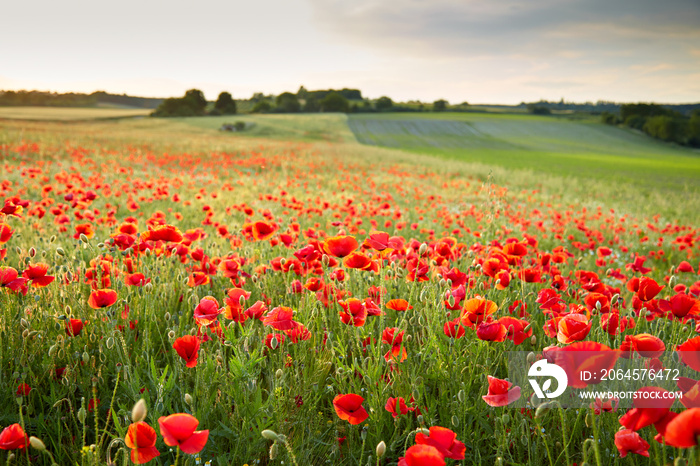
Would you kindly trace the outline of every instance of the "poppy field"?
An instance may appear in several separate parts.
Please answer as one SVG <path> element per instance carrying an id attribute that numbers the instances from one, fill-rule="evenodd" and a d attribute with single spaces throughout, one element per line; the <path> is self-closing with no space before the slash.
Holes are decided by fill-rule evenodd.
<path id="1" fill-rule="evenodd" d="M 144 120 L 83 123 L 4 123 L 0 127 L 0 384 L 0 460 L 6 464 L 113 465 L 141 464 L 184 465 L 556 465 L 697 464 L 700 460 L 700 229 L 698 225 L 696 160 L 690 152 L 668 156 L 673 177 L 687 156 L 686 184 L 669 189 L 665 172 L 658 188 L 648 181 L 642 194 L 636 181 L 592 179 L 582 158 L 566 178 L 557 171 L 535 174 L 479 159 L 471 162 L 358 144 L 343 117 L 259 117 L 251 134 L 218 133 L 219 120 Z M 677 381 L 684 398 L 661 406 L 639 404 L 625 408 L 614 399 L 593 399 L 588 407 L 568 408 L 552 403 L 513 408 L 526 388 L 508 382 L 508 351 L 527 352 L 529 361 L 565 353 L 595 351 L 660 369 L 659 354 L 671 351 L 695 376 Z M 653 181 L 663 153 L 650 166 L 636 165 L 636 178 Z M 640 390 L 657 393 L 663 390 L 652 383 Z"/>

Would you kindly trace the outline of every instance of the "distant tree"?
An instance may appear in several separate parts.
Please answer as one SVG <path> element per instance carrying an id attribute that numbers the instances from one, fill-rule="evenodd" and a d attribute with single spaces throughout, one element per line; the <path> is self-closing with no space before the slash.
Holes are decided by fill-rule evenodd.
<path id="1" fill-rule="evenodd" d="M 298 90 L 296 95 L 298 99 L 302 100 L 306 100 L 307 99 L 309 95 L 309 91 L 302 85 Z"/>
<path id="2" fill-rule="evenodd" d="M 375 103 L 375 108 L 379 111 L 387 111 L 391 109 L 394 105 L 394 104 L 391 98 L 385 96 L 381 96 Z"/>
<path id="3" fill-rule="evenodd" d="M 321 104 L 319 98 L 315 97 L 311 94 L 309 94 L 305 101 L 303 108 L 303 111 L 308 113 L 319 112 L 321 111 Z"/>
<path id="4" fill-rule="evenodd" d="M 276 101 L 277 106 L 275 110 L 279 112 L 286 113 L 295 113 L 300 111 L 301 107 L 298 99 L 296 95 L 289 92 L 285 92 L 277 96 Z"/>
<path id="5" fill-rule="evenodd" d="M 233 100 L 232 95 L 228 92 L 221 92 L 218 97 L 214 107 L 221 115 L 231 115 L 237 113 L 237 106 L 235 100 Z"/>
<path id="6" fill-rule="evenodd" d="M 328 94 L 320 101 L 321 111 L 326 112 L 342 112 L 347 113 L 349 110 L 349 101 L 339 93 L 334 91 Z"/>
<path id="7" fill-rule="evenodd" d="M 185 104 L 191 107 L 194 114 L 197 115 L 204 115 L 207 106 L 207 102 L 201 90 L 195 89 L 191 89 L 186 92 L 184 98 Z"/>
<path id="8" fill-rule="evenodd" d="M 530 104 L 527 107 L 528 111 L 533 114 L 538 115 L 550 115 L 551 111 L 548 107 L 540 105 Z"/>
<path id="9" fill-rule="evenodd" d="M 445 100 L 441 99 L 434 102 L 433 103 L 433 111 L 438 112 L 445 111 L 447 108 L 448 102 Z"/>

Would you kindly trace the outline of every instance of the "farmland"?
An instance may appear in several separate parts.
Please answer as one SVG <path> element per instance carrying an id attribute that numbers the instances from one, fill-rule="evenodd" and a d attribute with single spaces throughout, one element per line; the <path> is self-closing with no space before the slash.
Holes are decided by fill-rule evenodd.
<path id="1" fill-rule="evenodd" d="M 0 428 L 20 425 L 0 438 L 0 455 L 15 454 L 12 464 L 133 464 L 385 464 L 551 464 L 697 464 L 698 386 L 700 233 L 697 206 L 700 166 L 695 152 L 659 144 L 643 136 L 589 122 L 514 115 L 326 115 L 320 114 L 68 122 L 4 121 L 0 124 L 0 200 L 0 391 L 8 402 L 0 410 Z M 635 406 L 628 400 L 595 400 L 575 408 L 533 401 L 528 383 L 509 384 L 508 351 L 548 358 L 592 350 L 645 368 L 684 362 L 682 385 L 653 382 L 639 388 L 656 393 L 682 389 L 687 397 L 668 406 Z M 239 133 L 219 132 L 220 124 L 244 121 L 248 129 Z M 42 441 L 47 449 L 23 448 L 23 432 Z M 148 412 L 132 408 L 142 398 Z"/>
<path id="2" fill-rule="evenodd" d="M 56 120 L 65 121 L 119 118 L 141 116 L 146 116 L 152 111 L 147 109 L 107 108 L 79 108 L 57 107 L 34 107 L 30 106 L 18 107 L 4 107 L 0 106 L 0 119 L 39 120 L 55 121 Z"/>

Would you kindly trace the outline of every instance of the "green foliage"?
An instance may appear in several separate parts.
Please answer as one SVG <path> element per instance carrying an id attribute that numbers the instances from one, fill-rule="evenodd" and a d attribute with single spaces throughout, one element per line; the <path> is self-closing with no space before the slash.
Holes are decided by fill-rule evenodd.
<path id="1" fill-rule="evenodd" d="M 326 112 L 340 112 L 347 113 L 349 110 L 349 104 L 348 100 L 344 96 L 337 92 L 331 92 L 322 99 L 320 103 L 321 111 Z"/>
<path id="2" fill-rule="evenodd" d="M 387 111 L 391 110 L 394 105 L 392 99 L 386 96 L 381 96 L 375 103 L 375 109 L 378 111 Z"/>
<path id="3" fill-rule="evenodd" d="M 610 125 L 615 125 L 619 123 L 619 121 L 616 115 L 610 112 L 606 111 L 605 111 L 601 113 L 600 119 L 602 123 Z"/>
<path id="4" fill-rule="evenodd" d="M 528 108 L 527 106 L 529 112 L 535 115 L 549 115 L 552 113 L 551 111 L 548 107 L 544 106 L 534 105 L 528 105 Z"/>
<path id="5" fill-rule="evenodd" d="M 200 116 L 204 115 L 207 104 L 207 102 L 202 92 L 197 89 L 189 89 L 182 98 L 167 98 L 151 115 L 155 117 L 173 117 Z"/>
<path id="6" fill-rule="evenodd" d="M 236 103 L 229 92 L 221 92 L 218 97 L 214 107 L 221 115 L 229 115 L 237 113 L 237 108 Z"/>
<path id="7" fill-rule="evenodd" d="M 253 113 L 266 113 L 272 110 L 272 106 L 269 101 L 265 100 L 259 100 L 253 107 L 251 111 Z"/>
<path id="8" fill-rule="evenodd" d="M 447 110 L 448 103 L 445 99 L 441 99 L 434 102 L 433 103 L 433 111 L 437 112 L 441 112 Z"/>
<path id="9" fill-rule="evenodd" d="M 277 96 L 276 101 L 276 106 L 275 111 L 282 113 L 295 113 L 300 111 L 301 107 L 298 99 L 296 95 L 288 92 L 285 92 Z"/>

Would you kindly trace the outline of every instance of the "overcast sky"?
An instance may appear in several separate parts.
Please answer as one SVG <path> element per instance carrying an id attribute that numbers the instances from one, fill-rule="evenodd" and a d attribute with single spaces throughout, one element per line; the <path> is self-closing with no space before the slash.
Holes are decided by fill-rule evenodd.
<path id="1" fill-rule="evenodd" d="M 249 98 L 254 92 L 277 93 L 296 90 L 303 84 L 307 89 L 358 88 L 369 98 L 387 95 L 398 101 L 414 99 L 430 102 L 443 97 L 451 102 L 515 104 L 539 99 L 577 101 L 650 101 L 672 103 L 700 101 L 700 0 L 259 0 L 242 2 L 237 0 L 121 0 L 113 3 L 102 0 L 10 0 L 3 4 L 0 32 L 0 89 L 31 89 L 88 92 L 97 90 L 157 97 L 177 96 L 196 86 L 212 101 L 224 89 L 238 98 Z"/>

